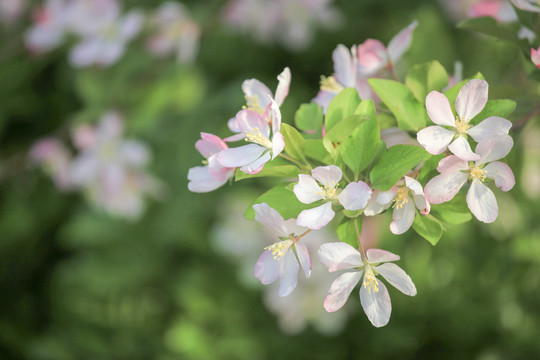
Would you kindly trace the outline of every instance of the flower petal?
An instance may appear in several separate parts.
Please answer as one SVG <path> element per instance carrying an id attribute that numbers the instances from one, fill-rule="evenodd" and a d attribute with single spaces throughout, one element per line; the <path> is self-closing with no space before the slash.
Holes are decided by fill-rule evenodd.
<path id="1" fill-rule="evenodd" d="M 309 204 L 318 200 L 322 199 L 322 196 L 320 195 L 321 189 L 313 177 L 303 174 L 299 174 L 298 178 L 299 178 L 298 184 L 293 187 L 293 191 L 299 201 L 305 204 Z"/>
<path id="2" fill-rule="evenodd" d="M 417 134 L 417 139 L 420 144 L 431 154 L 436 155 L 440 154 L 445 151 L 452 140 L 455 134 L 455 132 L 445 129 L 439 126 L 430 126 L 421 130 Z"/>
<path id="3" fill-rule="evenodd" d="M 427 111 L 430 118 L 434 123 L 439 125 L 455 127 L 455 121 L 449 101 L 447 97 L 443 94 L 437 91 L 432 91 L 426 96 L 426 100 L 425 102 Z"/>
<path id="4" fill-rule="evenodd" d="M 362 76 L 368 77 L 374 75 L 385 66 L 387 65 L 388 61 L 388 57 L 385 46 L 378 40 L 372 39 L 367 39 L 363 43 L 359 45 L 357 49 L 358 69 Z"/>
<path id="5" fill-rule="evenodd" d="M 467 131 L 467 134 L 471 136 L 476 142 L 478 142 L 497 136 L 503 135 L 507 135 L 509 131 L 512 126 L 511 122 L 503 118 L 495 116 L 493 116 L 484 120 L 475 126 L 474 126 Z"/>
<path id="6" fill-rule="evenodd" d="M 535 1 L 527 0 L 511 0 L 512 2 L 516 7 L 526 11 L 535 12 L 540 13 L 540 7 L 538 7 Z"/>
<path id="7" fill-rule="evenodd" d="M 401 31 L 395 36 L 391 40 L 387 48 L 388 53 L 391 61 L 395 63 L 400 60 L 404 53 L 407 51 L 411 44 L 412 40 L 412 32 L 417 26 L 419 22 L 415 21 Z"/>
<path id="8" fill-rule="evenodd" d="M 238 112 L 236 116 L 237 124 L 240 129 L 244 135 L 253 133 L 257 128 L 264 138 L 269 138 L 270 132 L 270 128 L 267 122 L 262 115 L 252 110 L 248 109 L 245 109 Z"/>
<path id="9" fill-rule="evenodd" d="M 357 182 L 348 184 L 338 197 L 339 201 L 344 208 L 348 210 L 359 210 L 365 208 L 371 196 L 372 192 L 371 188 L 363 181 L 359 181 Z"/>
<path id="10" fill-rule="evenodd" d="M 298 215 L 297 220 L 297 225 L 306 227 L 317 230 L 323 227 L 329 223 L 333 218 L 335 214 L 332 208 L 331 202 L 328 202 L 312 209 L 304 210 Z"/>
<path id="11" fill-rule="evenodd" d="M 353 272 L 348 272 L 341 275 L 333 282 L 327 295 L 324 301 L 324 308 L 329 312 L 334 312 L 338 310 L 345 304 L 354 288 L 362 278 L 363 271 L 357 271 Z"/>
<path id="12" fill-rule="evenodd" d="M 194 167 L 189 169 L 188 174 L 188 189 L 193 192 L 202 193 L 209 192 L 214 190 L 220 187 L 226 183 L 228 179 L 222 180 L 216 178 L 211 175 L 208 171 L 208 166 L 200 166 L 198 167 Z"/>
<path id="13" fill-rule="evenodd" d="M 409 275 L 397 265 L 393 263 L 385 263 L 381 265 L 374 268 L 378 273 L 382 276 L 392 285 L 397 289 L 403 293 L 410 296 L 415 296 L 417 292 L 416 288 Z"/>
<path id="14" fill-rule="evenodd" d="M 366 254 L 368 259 L 369 264 L 381 263 L 379 262 L 397 261 L 401 258 L 397 255 L 385 250 L 379 249 L 368 249 Z"/>
<path id="15" fill-rule="evenodd" d="M 280 131 L 281 122 L 282 118 L 279 106 L 274 99 L 270 98 L 270 113 L 272 125 L 272 132 L 274 138 Z"/>
<path id="16" fill-rule="evenodd" d="M 266 249 L 259 257 L 254 269 L 254 273 L 256 277 L 260 280 L 262 284 L 266 285 L 275 282 L 279 278 L 280 274 L 280 261 L 277 261 L 270 250 Z"/>
<path id="17" fill-rule="evenodd" d="M 372 324 L 376 327 L 381 327 L 386 325 L 390 319 L 391 311 L 391 303 L 389 294 L 384 284 L 380 281 L 378 281 L 378 291 L 369 292 L 364 286 L 361 286 L 360 291 L 360 300 L 365 313 Z"/>
<path id="18" fill-rule="evenodd" d="M 265 163 L 271 160 L 271 157 L 270 152 L 264 152 L 259 158 L 252 162 L 241 167 L 240 170 L 246 173 L 251 174 L 256 174 L 261 171 L 264 166 Z"/>
<path id="19" fill-rule="evenodd" d="M 270 103 L 269 97 L 272 97 L 273 95 L 269 88 L 264 84 L 260 81 L 256 79 L 245 80 L 242 84 L 242 90 L 246 99 L 248 108 L 253 109 L 258 112 L 264 112 L 266 108 Z"/>
<path id="20" fill-rule="evenodd" d="M 297 284 L 297 281 L 299 266 L 297 259 L 292 251 L 288 251 L 279 262 L 281 266 L 280 273 L 280 281 L 279 296 L 282 297 L 289 295 L 295 288 Z"/>
<path id="21" fill-rule="evenodd" d="M 414 220 L 415 214 L 415 206 L 411 198 L 408 195 L 408 200 L 402 207 L 398 208 L 394 208 L 393 215 L 393 220 L 390 225 L 390 229 L 393 234 L 402 234 L 408 230 L 411 226 Z"/>
<path id="22" fill-rule="evenodd" d="M 477 162 L 476 160 L 476 165 L 479 165 L 497 160 L 505 157 L 510 151 L 513 146 L 513 140 L 511 136 L 507 135 L 502 135 L 479 142 L 476 148 L 476 153 L 481 157 Z"/>
<path id="23" fill-rule="evenodd" d="M 320 246 L 318 252 L 319 259 L 322 264 L 326 266 L 329 272 L 334 272 L 339 270 L 350 269 L 363 266 L 362 257 L 360 253 L 349 244 L 342 242 L 335 242 L 331 243 L 325 243 Z"/>
<path id="24" fill-rule="evenodd" d="M 479 220 L 486 223 L 490 223 L 495 221 L 498 215 L 498 207 L 495 196 L 491 190 L 486 185 L 475 179 L 472 183 L 467 193 L 466 199 L 469 208 L 475 217 Z"/>
<path id="25" fill-rule="evenodd" d="M 281 215 L 278 211 L 272 208 L 266 203 L 261 203 L 251 206 L 254 210 L 255 214 L 255 220 L 259 222 L 269 228 L 274 230 L 277 236 L 282 237 L 288 237 L 289 235 L 285 226 L 285 221 Z"/>
<path id="26" fill-rule="evenodd" d="M 223 166 L 233 168 L 243 166 L 251 163 L 258 159 L 266 150 L 265 148 L 260 146 L 256 144 L 250 144 L 242 146 L 235 148 L 230 148 L 222 151 L 217 155 L 217 159 L 219 163 Z"/>
<path id="27" fill-rule="evenodd" d="M 478 79 L 472 79 L 465 84 L 461 89 L 456 99 L 455 108 L 460 120 L 468 122 L 476 116 L 484 107 L 488 98 L 488 84 L 486 81 Z"/>
<path id="28" fill-rule="evenodd" d="M 226 144 L 222 139 L 215 135 L 207 133 L 201 132 L 201 139 L 196 142 L 195 146 L 198 151 L 206 158 L 221 151 L 228 148 Z"/>
<path id="29" fill-rule="evenodd" d="M 312 170 L 312 175 L 316 180 L 322 184 L 331 188 L 335 188 L 335 187 L 342 177 L 342 170 L 338 166 L 334 165 L 330 165 L 328 166 L 320 166 Z"/>
<path id="30" fill-rule="evenodd" d="M 272 153 L 271 158 L 272 160 L 276 158 L 283 150 L 285 146 L 284 137 L 281 133 L 275 133 L 272 139 Z"/>
<path id="31" fill-rule="evenodd" d="M 339 44 L 332 54 L 334 65 L 334 70 L 335 76 L 338 82 L 346 87 L 354 87 L 355 83 L 354 82 L 356 78 L 356 67 L 355 60 L 351 53 L 351 51 L 341 44 Z"/>
<path id="32" fill-rule="evenodd" d="M 306 277 L 307 278 L 309 278 L 311 273 L 312 265 L 311 259 L 307 248 L 305 244 L 297 243 L 294 245 L 298 259 Z"/>
<path id="33" fill-rule="evenodd" d="M 490 178 L 495 180 L 495 185 L 505 192 L 511 190 L 515 184 L 515 178 L 513 173 L 511 169 L 507 164 L 500 162 L 492 162 L 482 169 L 486 172 L 486 177 Z"/>
<path id="34" fill-rule="evenodd" d="M 430 204 L 440 204 L 451 200 L 456 195 L 467 180 L 468 174 L 460 172 L 454 172 L 452 173 L 444 173 L 434 177 L 428 182 L 424 188 L 426 199 Z"/>
<path id="35" fill-rule="evenodd" d="M 437 166 L 437 170 L 441 173 L 453 173 L 465 170 L 469 170 L 468 162 L 454 155 L 450 155 L 442 159 Z"/>
<path id="36" fill-rule="evenodd" d="M 275 100 L 279 107 L 280 106 L 281 106 L 285 98 L 287 97 L 289 90 L 291 79 L 291 74 L 290 70 L 287 66 L 278 76 L 277 78 L 279 82 L 276 91 L 275 96 Z"/>
<path id="37" fill-rule="evenodd" d="M 454 154 L 463 160 L 469 161 L 473 161 L 477 160 L 481 157 L 474 153 L 471 148 L 467 140 L 463 136 L 459 136 L 449 145 L 448 149 Z"/>

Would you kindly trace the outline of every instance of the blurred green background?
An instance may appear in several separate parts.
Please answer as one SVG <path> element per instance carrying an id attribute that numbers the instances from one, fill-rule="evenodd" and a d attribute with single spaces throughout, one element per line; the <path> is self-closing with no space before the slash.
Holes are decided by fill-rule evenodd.
<path id="1" fill-rule="evenodd" d="M 389 218 L 380 221 L 380 247 L 401 255 L 400 263 L 416 284 L 418 295 L 412 299 L 390 289 L 394 311 L 387 327 L 376 329 L 366 319 L 354 290 L 336 330 L 324 332 L 309 323 L 300 330 L 285 332 L 274 314 L 265 305 L 262 286 L 246 284 L 239 272 L 243 252 L 236 255 L 232 245 L 216 246 L 224 227 L 232 227 L 231 239 L 249 241 L 248 226 L 255 226 L 254 237 L 260 227 L 242 222 L 242 212 L 268 185 L 263 181 L 245 180 L 204 195 L 187 191 L 187 171 L 203 159 L 193 146 L 201 131 L 228 136 L 227 121 L 244 105 L 241 82 L 255 77 L 275 90 L 277 76 L 287 65 L 293 74 L 290 92 L 282 108 L 284 122 L 293 123 L 294 111 L 317 94 L 320 76 L 332 74 L 332 52 L 339 43 L 351 46 L 372 37 L 386 44 L 396 33 L 416 19 L 419 23 L 410 48 L 397 70 L 401 80 L 410 65 L 438 59 L 451 74 L 455 61 L 462 61 L 464 78 L 481 71 L 490 85 L 490 99 L 509 98 L 519 102 L 511 121 L 521 118 L 538 100 L 538 84 L 530 80 L 522 68 L 522 56 L 512 45 L 456 28 L 456 21 L 438 1 L 335 1 L 334 5 L 342 13 L 341 26 L 331 31 L 316 29 L 314 39 L 304 50 L 292 51 L 276 43 L 262 44 L 247 35 L 229 30 L 219 22 L 219 9 L 225 2 L 184 1 L 203 30 L 199 54 L 192 65 L 178 64 L 172 58 L 157 60 L 133 43 L 119 62 L 108 68 L 73 69 L 67 62 L 70 41 L 58 49 L 40 56 L 28 53 L 20 37 L 30 23 L 29 15 L 0 31 L 0 359 L 361 359 L 365 358 L 436 359 L 531 359 L 540 357 L 540 174 L 540 132 L 537 118 L 533 117 L 525 128 L 512 134 L 516 145 L 507 160 L 516 175 L 517 186 L 508 193 L 496 192 L 500 210 L 498 221 L 490 226 L 474 221 L 450 228 L 435 248 L 411 231 L 395 237 L 388 230 Z M 146 142 L 153 153 L 149 171 L 165 185 L 165 194 L 158 200 L 150 200 L 146 211 L 138 222 L 115 218 L 89 206 L 80 193 L 60 193 L 46 174 L 28 163 L 28 150 L 37 139 L 53 134 L 67 140 L 70 126 L 84 122 L 96 123 L 102 114 L 112 108 L 120 110 L 126 117 L 126 136 Z M 139 7 L 150 11 L 161 2 L 124 1 L 125 8 Z M 321 309 L 324 296 L 306 299 Z M 255 259 L 265 245 L 256 245 Z"/>

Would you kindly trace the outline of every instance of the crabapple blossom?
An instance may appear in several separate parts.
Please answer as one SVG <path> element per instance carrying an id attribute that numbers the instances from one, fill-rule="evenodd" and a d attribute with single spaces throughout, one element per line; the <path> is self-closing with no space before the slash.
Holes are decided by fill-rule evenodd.
<path id="1" fill-rule="evenodd" d="M 63 144 L 58 140 L 54 138 L 43 138 L 33 145 L 30 151 L 30 158 L 36 163 L 41 164 L 46 173 L 52 176 L 54 182 L 58 189 L 63 191 L 70 190 L 73 186 L 70 176 L 70 167 L 71 155 Z"/>
<path id="2" fill-rule="evenodd" d="M 303 210 L 299 215 L 297 219 L 297 225 L 307 227 L 311 229 L 320 229 L 329 223 L 336 214 L 332 209 L 332 204 L 339 204 L 348 210 L 360 210 L 366 207 L 372 192 L 370 188 L 365 182 L 361 181 L 349 183 L 343 190 L 337 187 L 342 177 L 342 171 L 337 165 L 330 165 L 328 166 L 321 166 L 312 170 L 312 175 L 300 174 L 298 183 L 294 186 L 293 190 L 299 201 L 305 204 L 310 204 L 316 201 L 323 200 L 324 204 L 308 210 Z M 317 184 L 317 182 L 321 183 L 323 187 Z"/>
<path id="3" fill-rule="evenodd" d="M 448 148 L 453 154 L 464 160 L 471 161 L 478 160 L 479 156 L 472 151 L 467 139 L 468 134 L 477 142 L 493 137 L 507 134 L 512 124 L 508 120 L 495 116 L 489 117 L 477 125 L 473 126 L 468 123 L 485 107 L 488 96 L 488 82 L 478 79 L 473 79 L 466 83 L 461 89 L 456 99 L 455 108 L 458 115 L 454 118 L 448 99 L 445 95 L 437 91 L 430 92 L 426 98 L 426 106 L 428 114 L 432 121 L 439 126 L 430 126 L 419 131 L 417 135 L 418 142 L 430 153 L 434 155 L 440 154 Z M 442 126 L 451 128 L 447 129 Z"/>
<path id="4" fill-rule="evenodd" d="M 535 12 L 540 13 L 540 7 L 537 1 L 535 0 L 511 0 L 512 3 L 519 9 L 531 12 Z"/>
<path id="5" fill-rule="evenodd" d="M 217 136 L 207 133 L 201 133 L 201 139 L 196 142 L 195 147 L 205 158 L 206 165 L 190 168 L 188 172 L 188 189 L 193 192 L 207 192 L 215 190 L 223 185 L 234 175 L 235 169 L 222 166 L 217 160 L 217 153 L 228 148 L 227 144 Z"/>
<path id="6" fill-rule="evenodd" d="M 469 179 L 471 184 L 466 197 L 469 208 L 478 220 L 488 223 L 495 221 L 498 215 L 498 207 L 494 193 L 483 183 L 488 179 L 494 180 L 496 186 L 506 192 L 513 188 L 515 181 L 513 173 L 509 166 L 501 162 L 495 161 L 507 156 L 513 145 L 513 140 L 509 135 L 483 139 L 475 149 L 480 158 L 473 164 L 452 155 L 441 160 L 437 168 L 441 174 L 436 176 L 427 183 L 425 187 L 426 198 L 432 204 L 440 204 L 451 200 Z"/>
<path id="7" fill-rule="evenodd" d="M 537 49 L 531 48 L 531 60 L 537 68 L 540 68 L 540 47 Z"/>
<path id="8" fill-rule="evenodd" d="M 324 301 L 324 308 L 329 312 L 335 312 L 343 306 L 356 285 L 363 279 L 360 288 L 360 300 L 365 313 L 372 324 L 376 327 L 385 326 L 389 321 L 391 313 L 391 304 L 390 297 L 385 285 L 375 277 L 379 274 L 392 285 L 406 295 L 415 296 L 417 292 L 416 288 L 410 277 L 398 266 L 390 262 L 400 260 L 399 256 L 387 251 L 378 249 L 369 249 L 364 257 L 358 251 L 348 244 L 343 242 L 321 244 L 318 253 L 320 261 L 326 266 L 329 272 L 334 272 L 340 270 L 352 270 L 341 275 L 334 281 Z"/>
<path id="9" fill-rule="evenodd" d="M 63 40 L 67 27 L 67 15 L 68 8 L 66 0 L 48 0 L 34 15 L 34 24 L 24 33 L 24 40 L 27 47 L 32 51 L 38 53 L 49 51 L 60 45 Z"/>
<path id="10" fill-rule="evenodd" d="M 253 205 L 255 213 L 255 220 L 273 230 L 275 234 L 281 241 L 274 243 L 273 245 L 267 246 L 259 258 L 255 266 L 255 276 L 265 285 L 275 282 L 279 277 L 280 283 L 279 296 L 283 297 L 289 295 L 295 288 L 297 284 L 297 277 L 299 269 L 301 266 L 307 279 L 310 275 L 311 271 L 311 260 L 306 245 L 297 242 L 311 230 L 306 230 L 303 234 L 296 236 L 293 229 L 287 227 L 284 219 L 277 211 L 264 203 Z"/>
<path id="11" fill-rule="evenodd" d="M 415 205 L 422 215 L 428 214 L 430 210 L 430 204 L 426 201 L 421 184 L 416 180 L 408 176 L 404 176 L 404 178 L 388 191 L 383 191 L 375 190 L 364 212 L 365 215 L 372 216 L 380 213 L 389 207 L 394 200 L 393 220 L 390 225 L 391 232 L 395 234 L 401 234 L 407 231 L 411 226 L 414 220 L 416 212 Z"/>
<path id="12" fill-rule="evenodd" d="M 514 11 L 511 5 L 507 1 L 495 0 L 481 0 L 483 1 L 478 1 L 471 5 L 468 11 L 469 17 L 473 18 L 478 17 L 489 16 L 502 23 L 511 22 L 517 20 L 517 16 Z"/>
<path id="13" fill-rule="evenodd" d="M 242 110 L 237 114 L 236 119 L 243 136 L 250 144 L 234 148 L 225 149 L 218 154 L 217 159 L 222 166 L 231 168 L 240 167 L 241 171 L 252 174 L 258 173 L 263 167 L 265 163 L 273 159 L 279 155 L 285 146 L 283 135 L 280 133 L 281 121 L 281 114 L 279 108 L 275 100 L 271 99 L 271 106 L 270 112 L 272 128 L 272 138 L 270 141 L 270 127 L 266 119 L 261 115 L 253 110 L 247 109 Z"/>
<path id="14" fill-rule="evenodd" d="M 22 14 L 25 9 L 26 5 L 25 0 L 0 0 L 0 20 L 8 25 L 9 25 L 16 21 Z"/>

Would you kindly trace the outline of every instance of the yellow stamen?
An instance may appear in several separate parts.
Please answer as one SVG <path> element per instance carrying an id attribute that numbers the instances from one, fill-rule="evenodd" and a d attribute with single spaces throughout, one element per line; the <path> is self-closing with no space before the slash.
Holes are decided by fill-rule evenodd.
<path id="1" fill-rule="evenodd" d="M 266 138 L 256 126 L 255 128 L 253 128 L 251 133 L 246 133 L 246 136 L 245 141 L 247 141 L 255 143 L 265 147 L 269 149 L 272 149 L 272 143 L 267 137 Z"/>
<path id="2" fill-rule="evenodd" d="M 405 185 L 397 190 L 396 195 L 394 206 L 395 208 L 399 209 L 403 207 L 408 201 L 409 200 L 408 195 L 408 190 L 409 190 Z"/>
<path id="3" fill-rule="evenodd" d="M 264 248 L 272 252 L 272 253 L 274 260 L 278 261 L 282 258 L 293 243 L 293 241 L 291 240 L 283 240 L 285 241 L 278 242 Z"/>
<path id="4" fill-rule="evenodd" d="M 326 185 L 323 187 L 321 187 L 321 191 L 318 193 L 323 199 L 324 200 L 337 200 L 338 192 L 339 189 L 336 188 L 339 183 L 337 185 L 333 179 L 330 185 Z"/>
<path id="5" fill-rule="evenodd" d="M 266 109 L 263 109 L 259 102 L 258 95 L 248 96 L 246 94 L 245 98 L 247 102 L 247 108 L 252 110 L 260 114 L 264 114 L 265 110 Z"/>
<path id="6" fill-rule="evenodd" d="M 373 289 L 374 293 L 379 291 L 378 282 L 378 281 L 375 276 L 371 267 L 371 266 L 366 264 L 365 272 L 363 280 L 363 284 L 364 288 L 366 288 L 370 294 Z"/>
<path id="7" fill-rule="evenodd" d="M 321 76 L 320 87 L 320 89 L 324 91 L 328 91 L 337 93 L 341 92 L 344 88 L 343 86 L 339 84 L 334 76 L 324 77 L 326 76 Z"/>
<path id="8" fill-rule="evenodd" d="M 474 181 L 474 179 L 478 179 L 480 182 L 484 182 L 485 181 L 487 172 L 477 167 L 475 167 L 470 170 L 470 175 Z"/>
<path id="9" fill-rule="evenodd" d="M 469 121 L 467 120 L 462 120 L 457 117 L 456 118 L 455 124 L 456 126 L 457 132 L 464 135 L 471 126 L 470 124 L 469 126 Z"/>

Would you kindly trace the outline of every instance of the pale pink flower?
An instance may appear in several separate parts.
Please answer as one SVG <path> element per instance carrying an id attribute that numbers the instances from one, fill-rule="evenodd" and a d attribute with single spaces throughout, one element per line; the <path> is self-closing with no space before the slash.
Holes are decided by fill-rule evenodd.
<path id="1" fill-rule="evenodd" d="M 391 313 L 391 300 L 385 285 L 375 277 L 379 274 L 392 285 L 406 295 L 415 296 L 417 292 L 416 288 L 410 277 L 398 266 L 390 262 L 400 260 L 399 256 L 384 250 L 376 249 L 368 249 L 365 258 L 355 249 L 347 243 L 336 242 L 321 245 L 318 252 L 320 261 L 327 267 L 329 272 L 334 272 L 340 270 L 352 270 L 341 275 L 334 281 L 324 301 L 324 308 L 329 312 L 334 312 L 340 309 L 346 302 L 356 285 L 363 279 L 359 294 L 363 309 L 371 323 L 376 327 L 385 326 L 389 321 Z"/>
<path id="2" fill-rule="evenodd" d="M 537 49 L 531 48 L 531 60 L 537 68 L 540 68 L 540 47 Z"/>
<path id="3" fill-rule="evenodd" d="M 464 160 L 470 161 L 479 160 L 479 155 L 473 153 L 467 139 L 468 134 L 477 142 L 493 137 L 507 134 L 511 126 L 511 122 L 500 117 L 493 116 L 484 120 L 476 126 L 469 125 L 470 120 L 474 118 L 484 107 L 488 98 L 488 84 L 485 80 L 473 79 L 466 83 L 461 89 L 456 99 L 455 108 L 458 116 L 454 117 L 448 100 L 445 95 L 437 91 L 430 92 L 426 98 L 426 107 L 429 116 L 434 123 L 441 126 L 431 126 L 419 131 L 417 135 L 418 142 L 430 153 L 434 155 L 443 153 L 447 148 L 455 155 Z M 447 129 L 442 126 L 450 127 Z"/>
<path id="4" fill-rule="evenodd" d="M 511 0 L 512 3 L 518 8 L 527 11 L 540 13 L 540 7 L 537 1 L 535 0 Z"/>
<path id="5" fill-rule="evenodd" d="M 294 234 L 295 229 L 288 228 L 284 219 L 277 211 L 264 203 L 253 205 L 255 213 L 255 220 L 273 230 L 275 234 L 281 241 L 274 243 L 273 245 L 267 246 L 259 258 L 255 266 L 255 276 L 265 285 L 275 282 L 279 277 L 280 281 L 279 296 L 287 296 L 294 290 L 297 284 L 297 277 L 298 271 L 301 265 L 307 279 L 310 275 L 312 266 L 310 257 L 307 248 L 304 244 L 298 243 L 303 234 L 298 236 Z"/>
<path id="6" fill-rule="evenodd" d="M 272 131 L 266 118 L 254 111 L 249 109 L 242 110 L 237 114 L 236 118 L 239 129 L 242 131 L 242 135 L 250 144 L 234 148 L 225 149 L 218 154 L 217 159 L 222 166 L 231 168 L 240 167 L 241 171 L 252 174 L 258 173 L 263 168 L 264 164 L 278 156 L 283 150 L 285 146 L 283 135 L 280 133 L 281 121 L 281 115 L 279 107 L 275 101 L 271 99 L 272 102 L 270 112 Z"/>
<path id="7" fill-rule="evenodd" d="M 64 38 L 66 31 L 66 25 L 68 5 L 67 0 L 48 0 L 34 15 L 34 24 L 24 33 L 24 40 L 27 47 L 33 52 L 40 53 L 52 50 L 61 44 Z"/>
<path id="8" fill-rule="evenodd" d="M 34 163 L 40 164 L 45 172 L 52 177 L 54 182 L 58 189 L 65 191 L 70 190 L 73 186 L 70 174 L 70 167 L 71 155 L 64 145 L 58 140 L 54 138 L 43 138 L 33 145 L 30 151 L 30 157 Z"/>
<path id="9" fill-rule="evenodd" d="M 26 5 L 25 0 L 0 0 L 0 20 L 8 25 L 13 23 L 19 19 L 25 9 Z"/>
<path id="10" fill-rule="evenodd" d="M 195 146 L 200 153 L 205 157 L 207 165 L 190 168 L 188 174 L 188 189 L 193 192 L 207 192 L 215 190 L 223 185 L 234 175 L 235 169 L 222 166 L 217 160 L 218 153 L 228 148 L 227 144 L 216 135 L 205 133 L 201 133 L 201 139 L 196 142 Z"/>
<path id="11" fill-rule="evenodd" d="M 515 180 L 512 170 L 504 163 L 496 161 L 506 156 L 514 145 L 511 136 L 505 135 L 497 137 L 487 138 L 479 143 L 475 149 L 480 158 L 473 164 L 452 155 L 441 160 L 437 168 L 441 174 L 436 176 L 427 183 L 425 187 L 426 199 L 432 204 L 440 204 L 451 200 L 469 179 L 471 184 L 467 194 L 467 203 L 469 208 L 478 220 L 488 223 L 495 221 L 498 215 L 498 208 L 495 195 L 484 183 L 486 179 L 493 179 L 496 186 L 506 192 L 513 188 Z"/>
<path id="12" fill-rule="evenodd" d="M 383 192 L 375 190 L 364 212 L 365 215 L 372 216 L 380 213 L 388 208 L 394 201 L 393 220 L 390 225 L 391 232 L 395 234 L 401 234 L 407 231 L 411 226 L 414 220 L 416 213 L 415 207 L 419 210 L 422 215 L 428 214 L 430 210 L 430 204 L 426 201 L 421 184 L 416 180 L 408 176 L 404 176 L 404 178 L 388 191 Z"/>
<path id="13" fill-rule="evenodd" d="M 329 223 L 335 215 L 332 204 L 341 205 L 348 210 L 360 210 L 366 207 L 372 191 L 368 185 L 362 181 L 349 183 L 343 190 L 337 187 L 342 177 L 342 171 L 338 166 L 332 165 L 327 166 L 321 166 L 312 170 L 312 175 L 299 174 L 299 183 L 294 186 L 293 191 L 300 202 L 307 204 L 322 200 L 324 204 L 308 210 L 303 210 L 299 215 L 297 219 L 297 225 L 307 227 L 311 229 L 320 229 Z M 323 185 L 322 188 L 317 182 Z"/>
<path id="14" fill-rule="evenodd" d="M 66 18 L 66 25 L 69 30 L 80 37 L 93 36 L 117 21 L 120 15 L 120 7 L 117 0 L 70 0 L 67 5 L 65 14 Z"/>
<path id="15" fill-rule="evenodd" d="M 487 16 L 491 17 L 498 21 L 503 23 L 515 21 L 517 20 L 517 16 L 514 11 L 511 5 L 507 1 L 495 0 L 481 0 L 483 1 L 478 1 L 471 5 L 468 11 L 468 14 L 471 18 Z"/>

